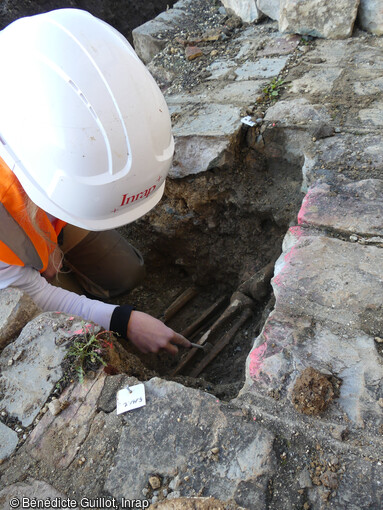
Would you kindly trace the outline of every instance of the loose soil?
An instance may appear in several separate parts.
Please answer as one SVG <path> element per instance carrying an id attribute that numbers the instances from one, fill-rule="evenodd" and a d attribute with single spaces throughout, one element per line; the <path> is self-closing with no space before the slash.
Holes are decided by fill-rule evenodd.
<path id="1" fill-rule="evenodd" d="M 292 401 L 295 408 L 302 413 L 309 415 L 318 415 L 324 412 L 333 400 L 334 396 L 334 388 L 328 377 L 311 367 L 307 367 L 301 374 L 296 381 L 292 393 Z"/>

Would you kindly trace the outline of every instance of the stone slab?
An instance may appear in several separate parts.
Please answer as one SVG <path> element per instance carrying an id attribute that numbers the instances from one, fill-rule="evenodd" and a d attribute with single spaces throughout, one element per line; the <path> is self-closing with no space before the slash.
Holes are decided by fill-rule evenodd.
<path id="1" fill-rule="evenodd" d="M 313 104 L 306 98 L 282 100 L 277 102 L 266 111 L 265 120 L 271 122 L 278 122 L 279 125 L 290 126 L 299 125 L 299 126 L 322 123 L 329 123 L 331 120 L 331 116 L 326 107 L 319 104 Z"/>
<path id="2" fill-rule="evenodd" d="M 320 40 L 307 55 L 302 58 L 301 63 L 311 63 L 314 61 L 325 62 L 327 66 L 343 68 L 345 62 L 348 62 L 350 58 L 352 58 L 354 51 L 353 45 L 348 41 L 330 40 Z M 358 41 L 356 44 L 357 46 L 357 54 L 362 50 L 365 45 Z"/>
<path id="3" fill-rule="evenodd" d="M 346 55 L 349 55 L 348 62 L 354 65 L 358 74 L 362 76 L 366 73 L 369 73 L 373 71 L 382 73 L 383 69 L 383 55 L 382 51 L 383 47 L 383 42 L 381 38 L 374 38 L 373 44 L 366 42 L 363 45 L 363 40 L 351 40 L 353 41 L 346 50 Z"/>
<path id="4" fill-rule="evenodd" d="M 383 166 L 383 149 L 380 135 L 372 133 L 355 137 L 353 134 L 342 133 L 335 136 L 316 141 L 309 150 L 306 150 L 306 160 L 302 170 L 304 180 L 303 187 L 307 190 L 309 186 L 319 179 L 328 181 L 332 181 L 335 175 L 343 175 L 348 178 L 354 180 L 362 180 L 372 178 L 381 178 Z"/>
<path id="5" fill-rule="evenodd" d="M 303 201 L 298 217 L 298 224 L 303 226 L 307 225 L 339 231 L 346 234 L 358 234 L 362 236 L 383 236 L 383 180 L 370 179 L 350 183 L 341 181 L 336 184 L 319 183 L 310 188 Z"/>
<path id="6" fill-rule="evenodd" d="M 383 463 L 379 461 L 372 462 L 368 457 L 358 456 L 350 456 L 347 460 L 347 467 L 346 471 L 339 482 L 335 497 L 330 503 L 333 508 L 338 510 L 342 509 L 353 510 L 380 508 L 382 504 L 383 493 L 381 480 L 383 475 Z M 310 499 L 314 508 L 324 509 L 323 499 L 326 497 L 324 492 L 315 494 L 315 491 L 311 491 Z"/>
<path id="7" fill-rule="evenodd" d="M 205 137 L 230 136 L 239 129 L 240 117 L 240 108 L 230 104 L 207 104 L 196 107 L 188 116 L 182 115 L 183 109 L 182 104 L 178 109 L 181 115 L 174 123 L 173 128 L 173 133 L 175 137 L 195 136 Z M 177 107 L 173 107 L 173 111 L 177 111 Z"/>
<path id="8" fill-rule="evenodd" d="M 211 96 L 214 96 L 216 102 L 227 103 L 237 106 L 246 106 L 254 104 L 257 97 L 261 94 L 263 90 L 269 83 L 265 80 L 247 80 L 243 81 L 229 83 L 229 84 L 219 88 L 218 87 L 211 92 Z"/>
<path id="9" fill-rule="evenodd" d="M 133 43 L 135 51 L 142 61 L 146 64 L 150 62 L 156 54 L 160 52 L 165 47 L 168 42 L 166 38 L 162 39 L 158 38 L 158 34 L 165 31 L 168 27 L 166 23 L 153 19 L 136 28 L 132 31 Z"/>
<path id="10" fill-rule="evenodd" d="M 171 39 L 171 32 L 175 30 L 180 23 L 184 22 L 184 19 L 190 15 L 188 11 L 190 4 L 190 0 L 181 0 L 173 5 L 173 8 L 168 9 L 161 13 L 155 18 L 135 28 L 132 32 L 133 42 L 134 48 L 137 54 L 145 64 L 151 62 L 155 55 L 161 52 L 162 50 Z"/>
<path id="11" fill-rule="evenodd" d="M 83 384 L 70 385 L 60 397 L 60 401 L 69 404 L 61 413 L 54 417 L 49 411 L 42 418 L 32 432 L 28 440 L 27 448 L 34 459 L 43 461 L 61 469 L 67 468 L 76 456 L 81 445 L 88 435 L 92 420 L 97 410 L 97 402 L 104 385 L 105 375 L 101 370 L 95 379 L 86 379 Z"/>
<path id="12" fill-rule="evenodd" d="M 251 58 L 256 54 L 260 41 L 257 39 L 253 39 L 251 38 L 242 40 L 240 37 L 239 39 L 235 41 L 240 44 L 239 50 L 237 54 L 235 55 L 234 59 L 239 61 L 243 61 L 245 59 Z"/>
<path id="13" fill-rule="evenodd" d="M 6 347 L 0 357 L 0 388 L 3 396 L 1 405 L 7 413 L 18 418 L 25 427 L 29 426 L 44 405 L 47 398 L 62 375 L 62 369 L 60 365 L 66 353 L 65 343 L 67 338 L 72 335 L 75 330 L 82 330 L 83 322 L 79 317 L 70 317 L 64 314 L 56 313 L 44 313 L 28 323 L 16 341 Z"/>
<path id="14" fill-rule="evenodd" d="M 268 43 L 265 46 L 258 54 L 260 56 L 264 56 L 266 57 L 274 55 L 281 55 L 293 53 L 296 48 L 299 44 L 301 39 L 300 36 L 291 35 L 293 36 L 278 37 L 272 40 Z"/>
<path id="15" fill-rule="evenodd" d="M 383 91 L 383 77 L 377 77 L 377 78 L 365 80 L 366 81 L 357 81 L 353 84 L 355 93 L 361 96 L 373 94 L 382 93 Z"/>
<path id="16" fill-rule="evenodd" d="M 319 2 L 316 0 L 281 0 L 280 4 L 279 27 L 280 31 L 333 39 L 343 39 L 351 36 L 358 9 L 359 0 L 329 0 L 325 2 Z"/>
<path id="17" fill-rule="evenodd" d="M 363 109 L 359 111 L 359 117 L 363 123 L 368 125 L 379 126 L 383 126 L 383 101 L 376 101 L 372 103 L 370 108 Z"/>
<path id="18" fill-rule="evenodd" d="M 254 421 L 245 421 L 240 411 L 231 411 L 214 396 L 188 388 L 173 382 L 168 382 L 155 378 L 145 383 L 147 406 L 123 415 L 125 423 L 116 455 L 105 485 L 105 490 L 116 498 L 142 498 L 142 489 L 147 489 L 149 477 L 155 475 L 181 497 L 192 497 L 202 490 L 204 494 L 226 501 L 232 499 L 245 508 L 266 509 L 266 493 L 267 481 L 274 469 L 273 436 Z"/>
<path id="19" fill-rule="evenodd" d="M 204 105 L 193 103 L 186 106 L 183 102 L 170 104 L 169 107 L 175 120 L 173 124 L 173 132 L 175 139 L 175 152 L 169 176 L 173 178 L 180 178 L 202 172 L 212 167 L 221 167 L 226 164 L 231 157 L 229 148 L 233 138 L 241 128 L 240 117 L 241 112 L 240 107 L 232 104 L 214 104 L 206 101 Z"/>
<path id="20" fill-rule="evenodd" d="M 0 290 L 0 348 L 4 347 L 13 340 L 20 332 L 23 327 L 35 316 L 42 312 L 42 311 L 26 293 L 16 288 L 9 288 Z"/>
<path id="21" fill-rule="evenodd" d="M 285 66 L 288 60 L 288 56 L 280 56 L 282 57 L 268 58 L 261 58 L 254 62 L 248 61 L 241 66 L 235 69 L 235 73 L 238 81 L 241 80 L 251 80 L 263 78 L 271 78 L 277 76 L 282 70 Z"/>
<path id="22" fill-rule="evenodd" d="M 18 442 L 18 436 L 16 432 L 8 427 L 0 421 L 0 461 L 1 461 L 9 457 L 15 450 L 17 446 Z"/>
<path id="23" fill-rule="evenodd" d="M 194 175 L 205 171 L 213 167 L 220 167 L 227 163 L 227 157 L 230 157 L 229 151 L 230 141 L 227 137 L 217 137 L 211 136 L 207 137 L 191 136 L 175 137 L 175 151 L 171 169 L 169 172 L 169 178 L 182 178 L 188 175 Z"/>
<path id="24" fill-rule="evenodd" d="M 183 7 L 179 4 L 171 8 L 167 9 L 159 14 L 154 20 L 159 21 L 166 23 L 167 25 L 175 27 L 183 20 L 187 17 L 189 17 L 189 14 L 187 10 L 188 5 Z M 190 1 L 189 4 L 190 6 Z"/>
<path id="25" fill-rule="evenodd" d="M 295 94 L 300 94 L 304 93 L 309 94 L 327 94 L 331 92 L 335 86 L 335 82 L 340 76 L 342 72 L 342 68 L 338 68 L 326 66 L 315 66 L 315 68 L 305 73 L 302 77 L 292 81 L 290 91 Z"/>
<path id="26" fill-rule="evenodd" d="M 383 35 L 383 6 L 381 0 L 360 0 L 360 3 L 358 13 L 358 23 L 362 29 L 379 36 Z"/>
<path id="27" fill-rule="evenodd" d="M 275 275 L 272 282 L 279 310 L 285 310 L 287 314 L 294 313 L 310 316 L 339 325 L 360 330 L 364 328 L 364 315 L 368 309 L 381 306 L 383 271 L 381 261 L 382 253 L 380 248 L 362 245 L 322 236 L 307 235 L 307 230 L 300 227 L 290 229 L 287 238 L 289 240 L 288 247 L 277 261 L 275 269 Z"/>
<path id="28" fill-rule="evenodd" d="M 176 113 L 178 116 L 185 108 L 189 110 L 191 104 L 204 102 L 208 100 L 209 94 L 205 92 L 198 93 L 198 91 L 189 94 L 185 93 L 166 95 L 165 92 L 165 97 L 170 113 Z"/>
<path id="29" fill-rule="evenodd" d="M 191 0 L 179 0 L 173 5 L 173 9 L 185 9 L 189 7 L 191 2 Z"/>
<path id="30" fill-rule="evenodd" d="M 208 66 L 205 70 L 212 74 L 208 78 L 208 80 L 225 80 L 228 74 L 232 72 L 235 66 L 234 62 L 218 59 Z"/>

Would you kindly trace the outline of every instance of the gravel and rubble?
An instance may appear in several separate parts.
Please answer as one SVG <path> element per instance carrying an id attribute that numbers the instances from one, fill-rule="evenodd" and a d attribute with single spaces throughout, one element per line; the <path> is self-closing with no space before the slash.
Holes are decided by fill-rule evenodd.
<path id="1" fill-rule="evenodd" d="M 0 468 L 0 501 L 7 503 L 12 495 L 37 494 L 75 498 L 137 499 L 158 508 L 245 509 L 378 509 L 382 507 L 383 486 L 382 353 L 383 323 L 382 123 L 381 112 L 383 72 L 382 39 L 358 30 L 347 40 L 328 41 L 279 33 L 277 23 L 266 19 L 252 25 L 226 13 L 220 2 L 205 0 L 181 1 L 172 6 L 175 11 L 189 10 L 186 16 L 163 15 L 149 36 L 161 41 L 161 51 L 147 64 L 163 88 L 172 115 L 176 145 L 175 160 L 163 202 L 137 224 L 149 253 L 162 237 L 163 258 L 204 280 L 210 272 L 236 287 L 269 262 L 283 236 L 282 253 L 275 264 L 272 284 L 276 301 L 265 304 L 266 316 L 260 332 L 252 332 L 242 388 L 236 398 L 220 399 L 202 384 L 199 390 L 159 378 L 137 360 L 125 360 L 118 376 L 99 371 L 86 378 L 85 384 L 70 384 L 62 392 L 54 394 L 65 344 L 78 319 L 46 313 L 30 321 L 37 311 L 28 303 L 22 332 L 9 329 L 0 361 L 2 369 Z M 115 391 L 142 382 L 146 386 L 146 406 L 117 416 Z M 23 376 L 38 361 L 40 378 L 33 384 Z M 234 372 L 236 358 L 243 360 L 237 351 L 226 358 L 225 372 Z M 60 413 L 48 411 L 54 395 L 59 402 Z M 0 318 L 0 331 L 10 324 L 6 314 Z M 50 350 L 43 358 L 39 352 L 40 343 Z M 26 364 L 25 349 L 35 352 Z M 54 340 L 60 334 L 65 343 L 56 346 Z M 153 310 L 158 312 L 158 296 L 153 299 Z M 26 306 L 20 295 L 11 298 Z"/>

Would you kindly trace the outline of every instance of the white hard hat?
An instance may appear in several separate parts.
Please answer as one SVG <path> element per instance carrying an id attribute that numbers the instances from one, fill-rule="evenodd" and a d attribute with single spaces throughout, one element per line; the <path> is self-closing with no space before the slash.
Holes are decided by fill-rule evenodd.
<path id="1" fill-rule="evenodd" d="M 126 39 L 112 27 L 84 11 L 75 9 L 59 9 L 51 12 L 17 20 L 0 32 L 0 155 L 15 173 L 31 200 L 47 212 L 58 218 L 80 227 L 92 230 L 103 230 L 117 227 L 135 220 L 150 210 L 161 198 L 174 149 L 169 112 L 161 91 Z"/>

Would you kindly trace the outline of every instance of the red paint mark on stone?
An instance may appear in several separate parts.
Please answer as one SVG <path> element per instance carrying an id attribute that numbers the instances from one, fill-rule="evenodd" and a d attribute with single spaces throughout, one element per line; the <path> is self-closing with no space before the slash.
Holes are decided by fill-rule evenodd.
<path id="1" fill-rule="evenodd" d="M 250 354 L 249 372 L 251 378 L 256 379 L 259 377 L 259 373 L 263 364 L 263 361 L 267 347 L 266 343 L 264 343 L 258 347 L 252 350 Z"/>

